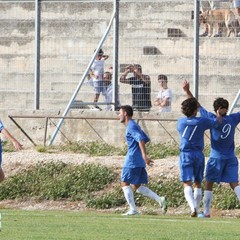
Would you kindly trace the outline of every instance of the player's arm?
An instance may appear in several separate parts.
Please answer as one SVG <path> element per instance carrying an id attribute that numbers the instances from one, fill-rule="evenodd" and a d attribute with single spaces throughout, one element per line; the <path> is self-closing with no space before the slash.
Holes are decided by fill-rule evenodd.
<path id="1" fill-rule="evenodd" d="M 6 128 L 3 128 L 1 132 L 2 134 L 10 140 L 11 140 L 11 141 L 13 144 L 16 150 L 21 150 L 23 148 L 22 144 L 19 143 L 10 133 Z"/>
<path id="2" fill-rule="evenodd" d="M 188 81 L 186 80 L 184 80 L 183 85 L 183 90 L 185 91 L 188 98 L 193 98 L 194 97 L 191 91 L 190 90 L 190 85 Z M 198 101 L 199 107 L 201 106 L 199 102 Z"/>
<path id="3" fill-rule="evenodd" d="M 147 155 L 146 151 L 145 144 L 144 140 L 141 140 L 139 143 L 140 151 L 141 149 L 142 156 L 147 165 L 150 165 L 152 162 L 150 159 Z"/>
<path id="4" fill-rule="evenodd" d="M 190 85 L 188 81 L 186 80 L 184 80 L 183 85 L 183 89 L 185 92 L 188 98 L 193 98 L 194 97 L 190 90 Z"/>

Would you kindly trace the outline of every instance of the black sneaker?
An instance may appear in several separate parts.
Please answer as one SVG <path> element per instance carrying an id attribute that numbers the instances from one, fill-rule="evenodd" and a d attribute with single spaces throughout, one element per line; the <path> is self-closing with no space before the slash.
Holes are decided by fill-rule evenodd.
<path id="1" fill-rule="evenodd" d="M 102 111 L 102 109 L 98 106 L 97 105 L 94 107 L 100 111 Z"/>
<path id="2" fill-rule="evenodd" d="M 205 37 L 209 35 L 207 34 L 209 33 L 205 32 L 204 33 L 199 35 L 201 37 Z"/>

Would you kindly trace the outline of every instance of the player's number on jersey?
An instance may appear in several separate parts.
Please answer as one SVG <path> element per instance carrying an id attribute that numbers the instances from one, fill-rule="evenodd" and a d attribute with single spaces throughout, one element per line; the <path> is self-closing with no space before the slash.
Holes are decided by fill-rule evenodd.
<path id="1" fill-rule="evenodd" d="M 185 128 L 183 133 L 182 136 L 183 138 L 187 136 L 189 141 L 191 140 L 197 128 L 197 126 L 193 127 L 195 128 L 189 128 L 187 125 L 186 128 Z"/>
<path id="2" fill-rule="evenodd" d="M 226 139 L 230 133 L 231 131 L 231 125 L 229 124 L 228 124 L 224 125 L 224 127 L 222 129 L 222 133 L 224 134 L 221 135 L 221 139 Z"/>

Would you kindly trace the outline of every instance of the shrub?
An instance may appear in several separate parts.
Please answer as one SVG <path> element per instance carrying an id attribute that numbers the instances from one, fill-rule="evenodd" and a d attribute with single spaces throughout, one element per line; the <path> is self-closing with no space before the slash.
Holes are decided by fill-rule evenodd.
<path id="1" fill-rule="evenodd" d="M 106 185 L 111 183 L 115 178 L 115 174 L 108 168 L 100 165 L 90 164 L 84 164 L 77 166 L 70 164 L 66 164 L 62 162 L 52 162 L 44 164 L 38 164 L 32 168 L 24 171 L 5 180 L 0 189 L 0 199 L 11 199 L 27 197 L 36 197 L 40 199 L 53 199 L 53 200 L 69 198 L 70 199 L 81 199 L 90 193 L 103 189 Z"/>

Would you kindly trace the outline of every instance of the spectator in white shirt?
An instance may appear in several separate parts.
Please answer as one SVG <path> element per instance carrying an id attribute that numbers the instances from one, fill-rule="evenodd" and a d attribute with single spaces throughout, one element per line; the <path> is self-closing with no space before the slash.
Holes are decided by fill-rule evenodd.
<path id="1" fill-rule="evenodd" d="M 154 105 L 159 107 L 159 112 L 171 112 L 172 94 L 172 90 L 168 88 L 168 80 L 166 75 L 160 74 L 162 75 L 158 75 L 158 81 L 160 84 L 160 90 L 154 103 Z"/>

